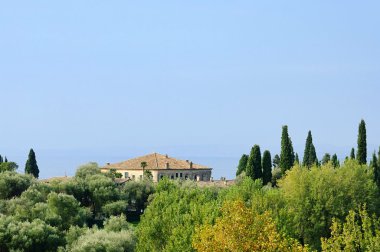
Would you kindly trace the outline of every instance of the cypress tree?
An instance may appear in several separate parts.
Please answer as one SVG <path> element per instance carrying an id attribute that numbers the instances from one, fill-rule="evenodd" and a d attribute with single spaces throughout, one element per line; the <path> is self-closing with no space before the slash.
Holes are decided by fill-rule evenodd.
<path id="1" fill-rule="evenodd" d="M 280 162 L 280 158 L 278 154 L 276 154 L 273 159 L 273 167 L 279 167 Z"/>
<path id="2" fill-rule="evenodd" d="M 5 155 L 4 162 L 5 163 L 9 162 L 8 161 L 7 157 Z"/>
<path id="3" fill-rule="evenodd" d="M 245 173 L 246 169 L 248 160 L 248 155 L 244 154 L 243 154 L 239 161 L 239 163 L 237 169 L 236 176 L 240 175 L 244 170 Z"/>
<path id="4" fill-rule="evenodd" d="M 251 177 L 253 179 L 262 179 L 262 175 L 261 156 L 260 148 L 258 145 L 254 145 L 251 150 L 250 155 L 248 159 L 246 171 L 247 176 Z"/>
<path id="5" fill-rule="evenodd" d="M 315 164 L 315 165 L 319 166 L 318 158 L 317 157 L 315 148 L 313 144 L 311 144 L 310 149 L 309 157 L 310 165 L 311 166 Z"/>
<path id="6" fill-rule="evenodd" d="M 372 167 L 374 175 L 374 180 L 378 187 L 380 187 L 380 177 L 379 160 L 377 158 L 376 154 L 374 151 L 372 158 L 371 164 L 370 166 Z"/>
<path id="7" fill-rule="evenodd" d="M 324 165 L 328 163 L 330 161 L 331 157 L 329 153 L 325 153 L 325 154 L 322 159 L 322 165 Z"/>
<path id="8" fill-rule="evenodd" d="M 0 154 L 0 163 L 3 163 L 3 158 Z"/>
<path id="9" fill-rule="evenodd" d="M 357 145 L 358 143 L 357 150 L 357 155 L 356 157 L 360 165 L 361 164 L 366 164 L 367 162 L 367 151 L 366 132 L 366 126 L 364 120 L 361 120 L 360 124 L 359 125 L 358 140 Z"/>
<path id="10" fill-rule="evenodd" d="M 352 160 L 356 159 L 355 156 L 355 149 L 353 148 L 352 147 L 350 155 L 350 159 L 354 159 Z"/>
<path id="11" fill-rule="evenodd" d="M 310 165 L 310 149 L 312 142 L 312 138 L 311 131 L 309 131 L 307 136 L 305 145 L 303 161 L 302 165 L 305 166 L 309 167 Z"/>
<path id="12" fill-rule="evenodd" d="M 27 174 L 31 174 L 35 177 L 38 178 L 39 176 L 39 171 L 36 159 L 35 154 L 33 150 L 34 149 L 30 149 L 29 156 L 28 154 L 28 159 L 25 166 L 25 173 Z"/>
<path id="13" fill-rule="evenodd" d="M 295 155 L 295 163 L 299 164 L 300 162 L 299 161 L 299 157 L 297 152 Z"/>
<path id="14" fill-rule="evenodd" d="M 336 154 L 334 154 L 331 159 L 332 164 L 334 168 L 336 168 L 340 166 L 340 163 L 338 159 Z"/>
<path id="15" fill-rule="evenodd" d="M 263 154 L 262 164 L 263 174 L 263 184 L 265 185 L 272 181 L 272 166 L 271 155 L 269 151 L 267 150 L 265 150 Z"/>
<path id="16" fill-rule="evenodd" d="M 308 134 L 305 145 L 304 155 L 303 160 L 303 166 L 310 167 L 315 164 L 318 164 L 318 162 L 314 145 L 313 144 L 311 131 L 309 131 Z"/>
<path id="17" fill-rule="evenodd" d="M 287 125 L 286 125 L 282 127 L 281 147 L 280 164 L 281 171 L 283 174 L 288 170 L 294 165 L 294 153 L 292 143 L 288 133 L 288 129 Z"/>

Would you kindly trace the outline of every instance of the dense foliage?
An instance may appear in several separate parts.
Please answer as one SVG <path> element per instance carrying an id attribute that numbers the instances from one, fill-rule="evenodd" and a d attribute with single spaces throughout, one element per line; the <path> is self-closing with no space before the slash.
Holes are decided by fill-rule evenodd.
<path id="1" fill-rule="evenodd" d="M 74 177 L 53 179 L 41 181 L 31 174 L 20 174 L 15 171 L 17 164 L 10 162 L 0 162 L 0 251 L 72 251 L 76 252 L 93 251 L 283 251 L 380 251 L 380 152 L 374 152 L 369 165 L 363 160 L 359 160 L 364 147 L 358 144 L 357 158 L 347 158 L 341 164 L 336 154 L 325 154 L 320 163 L 316 159 L 315 151 L 310 131 L 306 142 L 304 162 L 300 164 L 294 152 L 286 126 L 283 126 L 281 156 L 275 155 L 272 168 L 271 153 L 265 150 L 262 157 L 259 145 L 254 145 L 249 156 L 244 154 L 239 162 L 237 176 L 234 183 L 226 184 L 198 183 L 193 181 L 161 179 L 159 183 L 152 183 L 151 175 L 145 169 L 142 181 L 121 181 L 116 171 L 101 173 L 97 163 L 89 163 L 78 168 Z"/>
<path id="2" fill-rule="evenodd" d="M 106 173 L 101 173 L 96 163 L 90 163 L 79 168 L 73 178 L 59 179 L 54 179 L 47 181 L 38 181 L 31 175 L 24 175 L 11 171 L 0 172 L 0 251 L 129 251 L 133 251 L 136 243 L 136 238 L 133 225 L 126 221 L 126 215 L 139 216 L 147 206 L 148 197 L 154 192 L 154 185 L 150 182 L 145 181 L 122 184 L 115 183 L 113 175 Z"/>

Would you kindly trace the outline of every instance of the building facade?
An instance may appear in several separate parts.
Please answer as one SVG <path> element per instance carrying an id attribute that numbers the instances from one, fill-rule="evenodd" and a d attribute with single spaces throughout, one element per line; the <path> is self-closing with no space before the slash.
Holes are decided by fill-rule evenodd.
<path id="1" fill-rule="evenodd" d="M 165 177 L 172 179 L 185 179 L 199 181 L 210 181 L 212 168 L 194 163 L 188 160 L 179 160 L 169 156 L 156 153 L 151 154 L 112 164 L 108 163 L 103 167 L 101 169 L 102 172 L 108 172 L 113 169 L 117 172 L 122 174 L 122 178 L 134 180 L 142 180 L 143 178 L 144 171 L 150 171 L 153 177 L 153 181 L 156 182 Z"/>

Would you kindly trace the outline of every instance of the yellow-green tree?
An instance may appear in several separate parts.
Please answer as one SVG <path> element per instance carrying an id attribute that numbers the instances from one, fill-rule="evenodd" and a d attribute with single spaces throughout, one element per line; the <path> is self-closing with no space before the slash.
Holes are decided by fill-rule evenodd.
<path id="1" fill-rule="evenodd" d="M 380 221 L 376 217 L 372 217 L 368 215 L 367 211 L 363 208 L 357 213 L 351 210 L 346 218 L 346 220 L 343 224 L 335 218 L 331 227 L 331 237 L 327 239 L 328 238 L 322 238 L 322 250 L 331 252 L 344 251 L 380 251 Z"/>
<path id="2" fill-rule="evenodd" d="M 193 246 L 197 251 L 206 252 L 235 251 L 308 251 L 294 240 L 288 238 L 283 236 L 277 232 L 276 226 L 269 213 L 265 212 L 261 214 L 245 206 L 243 201 L 238 200 L 236 201 L 228 201 L 223 205 L 221 217 L 217 218 L 214 225 L 207 224 L 197 227 L 192 240 Z"/>

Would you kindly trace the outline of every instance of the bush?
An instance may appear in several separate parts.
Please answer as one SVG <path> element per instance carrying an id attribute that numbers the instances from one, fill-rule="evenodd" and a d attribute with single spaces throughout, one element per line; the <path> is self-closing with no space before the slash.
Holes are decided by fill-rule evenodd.
<path id="1" fill-rule="evenodd" d="M 20 196 L 22 192 L 26 190 L 35 182 L 34 178 L 30 175 L 24 175 L 11 171 L 6 171 L 2 173 L 1 172 L 0 181 L 0 199 L 9 199 L 16 196 Z"/>

